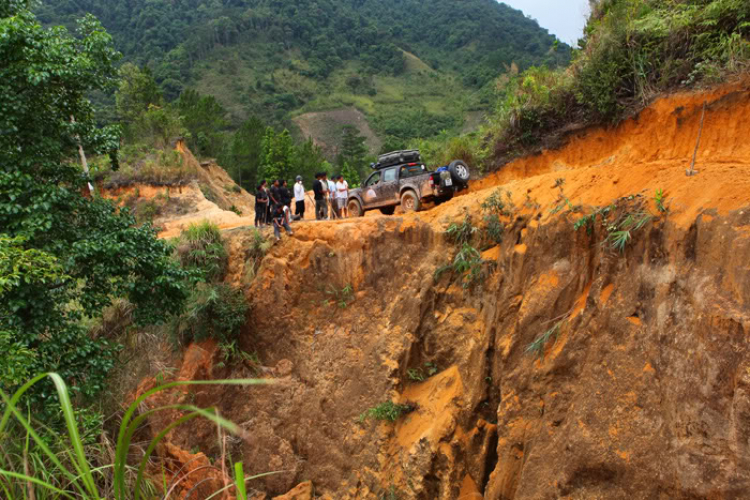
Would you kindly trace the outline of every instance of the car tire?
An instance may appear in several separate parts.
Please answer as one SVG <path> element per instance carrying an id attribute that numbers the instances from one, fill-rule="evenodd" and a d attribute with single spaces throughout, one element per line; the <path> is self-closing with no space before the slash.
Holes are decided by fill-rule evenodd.
<path id="1" fill-rule="evenodd" d="M 394 214 L 395 212 L 395 207 L 391 206 L 392 207 L 385 207 L 380 209 L 380 210 L 383 215 L 387 215 L 389 216 Z"/>
<path id="2" fill-rule="evenodd" d="M 464 185 L 468 184 L 470 177 L 470 171 L 468 165 L 460 160 L 454 160 L 449 166 L 449 170 L 454 180 L 459 183 Z"/>
<path id="3" fill-rule="evenodd" d="M 364 211 L 360 202 L 356 199 L 352 199 L 347 202 L 347 207 L 350 217 L 360 217 L 364 216 Z"/>
<path id="4" fill-rule="evenodd" d="M 401 208 L 404 213 L 413 212 L 418 212 L 421 208 L 421 202 L 419 198 L 415 192 L 411 190 L 407 190 L 402 194 L 401 199 Z"/>

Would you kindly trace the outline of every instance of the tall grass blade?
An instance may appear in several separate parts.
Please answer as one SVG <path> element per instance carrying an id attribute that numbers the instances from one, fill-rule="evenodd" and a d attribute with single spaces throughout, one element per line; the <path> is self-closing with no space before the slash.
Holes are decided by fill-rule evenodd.
<path id="1" fill-rule="evenodd" d="M 242 462 L 237 462 L 234 464 L 235 472 L 235 481 L 237 497 L 237 500 L 247 500 L 246 486 L 244 477 L 243 464 Z"/>

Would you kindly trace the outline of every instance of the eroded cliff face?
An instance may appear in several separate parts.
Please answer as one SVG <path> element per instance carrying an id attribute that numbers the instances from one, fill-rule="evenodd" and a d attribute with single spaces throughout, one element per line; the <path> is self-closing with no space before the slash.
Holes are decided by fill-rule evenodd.
<path id="1" fill-rule="evenodd" d="M 272 497 L 310 479 L 316 494 L 332 498 L 507 499 L 580 498 L 742 498 L 750 488 L 750 356 L 748 352 L 750 325 L 750 144 L 740 126 L 722 125 L 750 117 L 750 92 L 741 84 L 715 92 L 667 98 L 609 135 L 632 134 L 630 144 L 622 138 L 603 147 L 604 132 L 587 132 L 564 150 L 517 162 L 472 191 L 428 212 L 398 217 L 373 217 L 337 222 L 296 224 L 294 236 L 273 247 L 245 291 L 253 309 L 241 342 L 245 351 L 257 351 L 265 367 L 260 374 L 279 383 L 270 386 L 197 388 L 181 395 L 200 406 L 213 405 L 248 432 L 228 445 L 233 458 L 243 460 L 247 474 L 282 471 L 252 484 Z M 434 273 L 457 253 L 443 231 L 467 213 L 481 226 L 481 205 L 497 187 L 513 195 L 502 244 L 483 252 L 482 279 L 466 289 L 457 273 Z M 220 365 L 216 346 L 209 343 L 188 348 L 178 377 L 214 379 L 254 375 L 248 367 Z M 197 447 L 211 456 L 219 453 L 215 427 L 195 422 L 172 432 L 169 443 L 186 451 Z M 249 266 L 250 229 L 226 231 L 231 256 L 228 280 L 241 284 Z M 613 220 L 646 211 L 653 214 L 621 253 L 605 243 Z M 416 407 L 393 424 L 358 419 L 364 410 L 390 399 Z M 665 145 L 694 143 L 703 100 L 709 109 L 695 177 L 684 175 L 692 152 Z M 644 139 L 664 130 L 664 155 L 639 153 Z M 573 224 L 598 208 L 611 205 L 610 218 L 576 230 Z M 665 193 L 666 212 L 659 211 L 652 198 L 659 188 Z M 567 198 L 574 210 L 554 208 Z M 151 420 L 152 429 L 163 428 L 165 421 Z"/>

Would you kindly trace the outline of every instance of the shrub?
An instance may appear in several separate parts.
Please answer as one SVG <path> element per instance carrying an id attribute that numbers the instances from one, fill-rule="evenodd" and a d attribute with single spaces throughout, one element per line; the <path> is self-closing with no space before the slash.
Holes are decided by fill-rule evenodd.
<path id="1" fill-rule="evenodd" d="M 178 340 L 184 343 L 209 339 L 215 339 L 222 343 L 230 343 L 236 340 L 246 321 L 246 316 L 249 306 L 241 290 L 225 283 L 215 284 L 199 283 L 189 298 L 185 312 L 173 321 L 174 332 Z"/>
<path id="2" fill-rule="evenodd" d="M 112 446 L 107 442 L 97 446 L 94 442 L 106 437 L 90 433 L 87 429 L 101 428 L 101 415 L 90 411 L 74 410 L 67 387 L 62 378 L 54 373 L 46 373 L 29 380 L 12 396 L 0 391 L 0 397 L 3 401 L 0 434 L 3 438 L 3 451 L 0 455 L 0 490 L 6 499 L 35 498 L 78 498 L 84 500 L 107 498 L 122 500 L 158 497 L 146 471 L 153 451 L 167 433 L 160 433 L 145 448 L 132 442 L 134 434 L 142 423 L 143 415 L 135 416 L 143 402 L 152 395 L 175 387 L 199 385 L 251 385 L 269 383 L 261 380 L 245 379 L 210 381 L 184 381 L 174 382 L 151 389 L 136 399 L 125 411 L 122 417 L 116 443 Z M 38 425 L 27 414 L 27 410 L 19 404 L 25 393 L 45 379 L 50 379 L 54 388 L 50 401 L 55 394 L 60 401 L 52 413 L 59 413 L 66 435 L 60 434 L 48 426 Z M 213 410 L 204 410 L 188 404 L 178 404 L 167 408 L 180 410 L 184 416 L 175 425 L 199 417 L 206 418 L 223 430 L 235 435 L 243 434 L 240 427 L 222 418 Z M 243 492 L 245 479 L 240 463 L 235 465 L 235 478 L 226 477 L 224 490 L 234 488 Z M 153 409 L 149 413 L 164 411 L 165 407 Z M 174 483 L 165 484 L 164 489 L 170 488 Z"/>
<path id="3" fill-rule="evenodd" d="M 181 233 L 177 247 L 177 254 L 183 267 L 189 270 L 197 271 L 204 280 L 209 281 L 220 279 L 225 275 L 228 259 L 219 227 L 207 220 L 200 223 L 192 224 Z"/>
<path id="4" fill-rule="evenodd" d="M 472 224 L 470 215 L 467 213 L 464 218 L 463 222 L 459 224 L 451 223 L 446 231 L 446 236 L 450 242 L 456 245 L 462 245 L 470 242 L 473 236 L 478 230 Z"/>
<path id="5" fill-rule="evenodd" d="M 398 404 L 391 401 L 387 401 L 369 409 L 362 413 L 359 418 L 360 422 L 371 419 L 394 422 L 403 415 L 413 411 L 417 408 L 411 404 Z"/>

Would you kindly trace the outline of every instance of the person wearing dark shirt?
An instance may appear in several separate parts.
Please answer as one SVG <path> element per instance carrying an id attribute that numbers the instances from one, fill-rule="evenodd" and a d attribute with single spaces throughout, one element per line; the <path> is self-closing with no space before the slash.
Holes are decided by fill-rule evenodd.
<path id="1" fill-rule="evenodd" d="M 314 192 L 316 219 L 319 220 L 323 220 L 327 218 L 327 183 L 325 188 L 323 184 L 325 182 L 323 173 L 317 173 L 315 182 L 313 184 L 313 192 Z"/>
<path id="2" fill-rule="evenodd" d="M 281 240 L 281 234 L 280 230 L 283 226 L 289 236 L 292 236 L 293 234 L 289 225 L 285 211 L 283 205 L 277 205 L 274 210 L 272 221 L 274 230 L 274 234 L 277 241 Z"/>
<path id="3" fill-rule="evenodd" d="M 267 214 L 269 201 L 266 186 L 267 185 L 266 181 L 262 181 L 258 187 L 256 192 L 255 215 L 255 227 L 263 227 L 267 222 Z"/>

